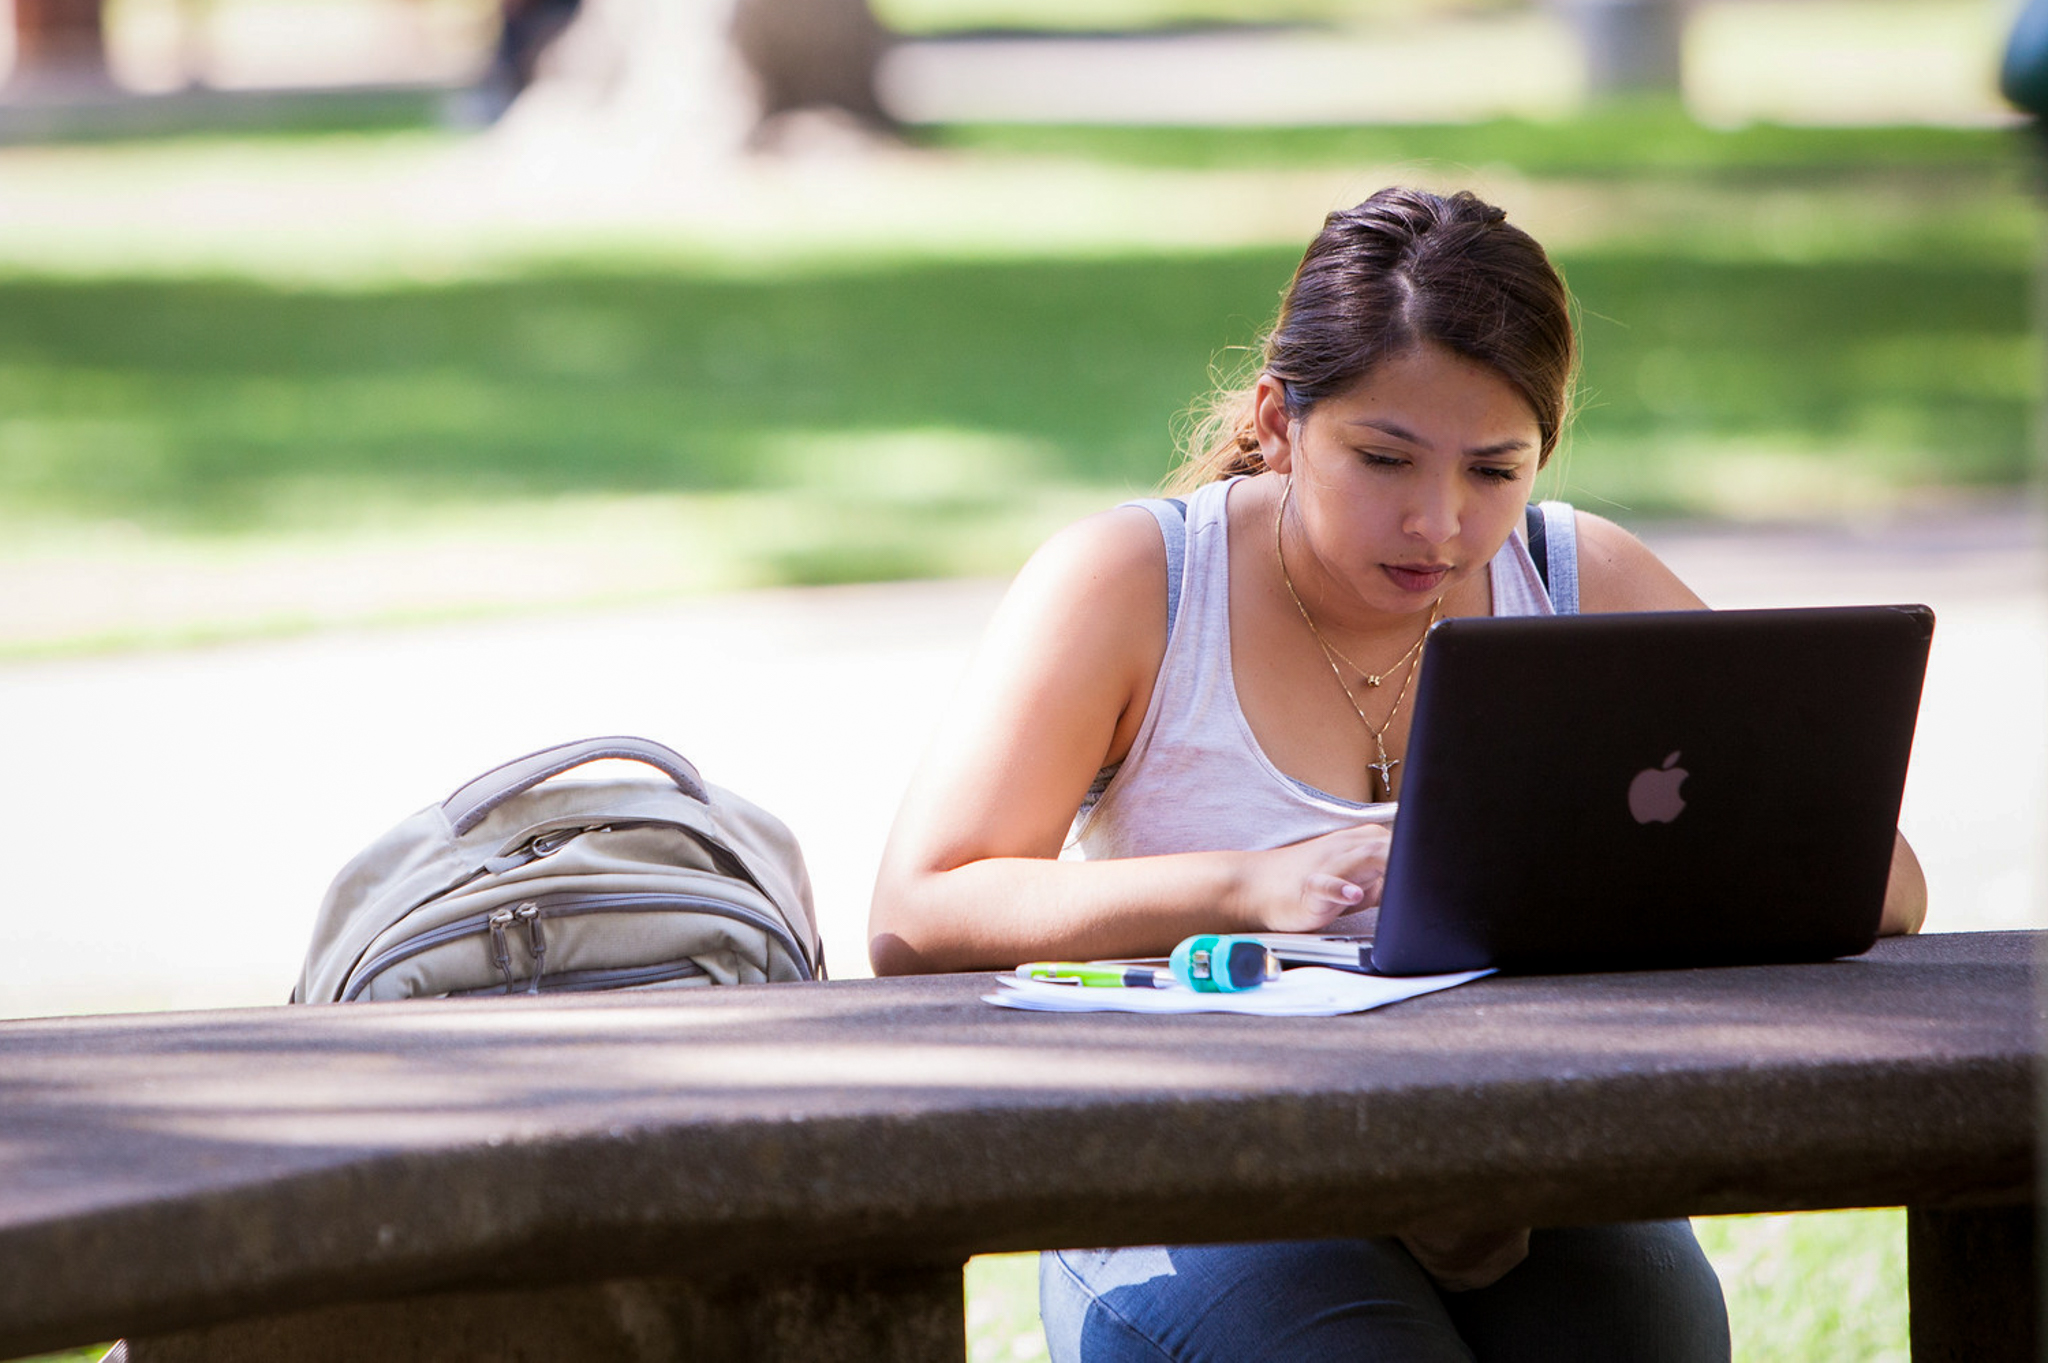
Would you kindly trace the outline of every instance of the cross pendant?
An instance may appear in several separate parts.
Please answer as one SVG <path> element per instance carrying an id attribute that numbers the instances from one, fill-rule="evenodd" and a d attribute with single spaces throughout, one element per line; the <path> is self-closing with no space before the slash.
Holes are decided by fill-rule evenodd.
<path id="1" fill-rule="evenodd" d="M 1381 786 L 1389 798 L 1393 797 L 1392 769 L 1401 764 L 1401 759 L 1389 759 L 1382 751 L 1378 760 L 1367 764 L 1369 770 L 1375 773 Z"/>

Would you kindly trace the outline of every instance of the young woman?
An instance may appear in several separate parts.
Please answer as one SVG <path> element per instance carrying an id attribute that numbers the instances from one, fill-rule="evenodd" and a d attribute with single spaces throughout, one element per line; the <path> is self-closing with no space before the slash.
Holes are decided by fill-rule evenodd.
<path id="1" fill-rule="evenodd" d="M 1029 959 L 1159 955 L 1193 931 L 1309 931 L 1368 922 L 1380 889 L 1389 834 L 1361 814 L 1399 795 L 1411 700 L 1432 623 L 1446 616 L 1701 608 L 1701 601 L 1644 546 L 1605 519 L 1546 506 L 1551 545 L 1576 544 L 1576 568 L 1543 585 L 1520 533 L 1534 480 L 1565 423 L 1577 352 L 1564 285 L 1536 242 L 1479 199 L 1392 188 L 1328 219 L 1294 275 L 1252 388 L 1220 398 L 1177 480 L 1185 516 L 1159 502 L 1118 508 L 1071 527 L 1044 545 L 1018 577 L 899 815 L 875 889 L 869 951 L 878 974 L 1004 967 Z M 1055 1359 L 1340 1358 L 1530 1358 L 1727 1359 L 1720 1289 L 1684 1222 L 1461 1238 L 1421 1232 L 1391 1240 L 1077 1252 L 1045 1256 L 1041 1300 Z M 1885 932 L 1913 931 L 1924 911 L 1925 883 L 1901 840 L 1884 911 Z"/>

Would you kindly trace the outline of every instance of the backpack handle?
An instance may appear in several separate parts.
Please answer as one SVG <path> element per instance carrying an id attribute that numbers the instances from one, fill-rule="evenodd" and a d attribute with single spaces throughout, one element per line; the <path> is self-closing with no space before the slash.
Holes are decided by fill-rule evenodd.
<path id="1" fill-rule="evenodd" d="M 456 836 L 468 834 L 496 807 L 554 777 L 591 762 L 612 759 L 634 760 L 652 766 L 672 779 L 680 792 L 708 806 L 709 794 L 693 764 L 668 747 L 652 740 L 625 735 L 593 738 L 550 747 L 513 760 L 470 781 L 441 803 Z"/>

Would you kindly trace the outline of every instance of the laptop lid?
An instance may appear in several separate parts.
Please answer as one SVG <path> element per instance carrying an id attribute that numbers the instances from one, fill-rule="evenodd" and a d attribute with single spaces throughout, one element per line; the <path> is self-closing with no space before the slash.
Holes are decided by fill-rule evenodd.
<path id="1" fill-rule="evenodd" d="M 1483 968 L 1541 972 L 1825 959 L 1867 950 L 1878 927 L 1934 618 L 1924 605 L 1444 620 L 1434 628 L 1424 657 L 1373 954 L 1375 968 L 1396 975 Z"/>

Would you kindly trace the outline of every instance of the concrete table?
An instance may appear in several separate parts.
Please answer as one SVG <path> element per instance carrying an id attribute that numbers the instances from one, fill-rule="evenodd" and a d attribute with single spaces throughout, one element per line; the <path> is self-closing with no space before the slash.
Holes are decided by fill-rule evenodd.
<path id="1" fill-rule="evenodd" d="M 0 1024 L 0 1357 L 127 1334 L 136 1359 L 962 1358 L 961 1263 L 973 1253 L 1037 1247 L 1383 1233 L 1424 1217 L 1535 1225 L 1790 1209 L 1908 1205 L 1916 1358 L 2033 1358 L 2034 934 L 1969 934 L 1888 941 L 1863 958 L 1824 965 L 1486 981 L 1364 1015 L 1316 1020 L 1023 1014 L 980 1004 L 987 976 L 959 976 L 695 992 L 82 1018 Z"/>

